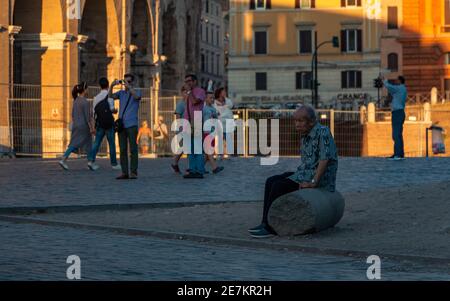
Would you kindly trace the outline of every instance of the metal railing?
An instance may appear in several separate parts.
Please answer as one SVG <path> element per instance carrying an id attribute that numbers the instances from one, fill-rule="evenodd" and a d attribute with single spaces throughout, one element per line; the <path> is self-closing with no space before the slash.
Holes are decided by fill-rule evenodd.
<path id="1" fill-rule="evenodd" d="M 8 139 L 9 145 L 18 155 L 29 156 L 58 156 L 62 154 L 70 140 L 69 124 L 71 120 L 72 102 L 70 92 L 70 87 L 60 87 L 25 85 L 14 85 L 6 87 L 10 96 L 7 102 L 7 115 L 0 115 L 0 118 L 6 118 L 9 123 L 9 130 L 1 132 L 9 134 Z M 334 136 L 340 156 L 349 156 L 356 157 L 364 155 L 364 145 L 371 136 L 365 137 L 365 125 L 368 121 L 367 112 L 334 110 L 317 110 L 317 116 L 320 123 L 329 127 Z M 152 141 L 150 152 L 160 156 L 172 156 L 170 145 L 175 133 L 170 130 L 172 122 L 175 121 L 175 109 L 179 96 L 167 91 L 158 91 L 148 88 L 141 89 L 142 97 L 139 112 L 139 123 L 146 121 L 153 131 L 155 127 L 155 117 L 161 117 L 168 128 L 169 136 L 161 141 Z M 284 156 L 299 156 L 300 137 L 295 128 L 295 123 L 293 117 L 295 110 L 271 109 L 240 109 L 234 111 L 235 117 L 247 124 L 254 120 L 259 127 L 261 120 L 267 120 L 268 128 L 266 141 L 271 142 L 271 121 L 277 118 L 280 130 L 276 133 L 279 143 L 279 155 Z M 256 153 L 249 152 L 251 145 L 259 145 L 260 134 L 252 135 L 248 127 L 236 129 L 244 137 L 243 141 L 239 140 L 237 131 L 234 140 L 235 153 L 242 156 L 263 155 L 259 146 Z M 450 133 L 450 110 L 437 110 L 433 108 L 430 112 L 432 122 L 437 123 Z M 426 115 L 422 105 L 413 105 L 406 108 L 407 119 L 409 123 L 424 123 Z M 421 156 L 425 154 L 426 142 L 422 138 L 421 130 L 420 126 L 416 134 L 407 133 L 405 139 L 417 140 L 417 147 L 408 155 L 415 156 Z M 384 128 L 387 132 L 390 128 L 391 111 L 376 110 L 374 122 L 385 123 Z M 95 95 L 99 93 L 99 87 L 89 87 L 86 97 L 91 101 Z M 106 140 L 101 149 L 100 154 L 107 155 L 107 145 Z M 446 146 L 450 147 L 450 135 L 446 135 Z M 391 143 L 390 138 L 386 138 L 386 143 Z M 5 88 L 0 85 L 0 89 Z M 243 153 L 238 152 L 243 149 Z"/>

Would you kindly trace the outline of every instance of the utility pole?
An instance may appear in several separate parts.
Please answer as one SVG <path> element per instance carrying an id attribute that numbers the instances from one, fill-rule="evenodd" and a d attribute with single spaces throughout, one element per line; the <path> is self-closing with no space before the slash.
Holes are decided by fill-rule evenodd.
<path id="1" fill-rule="evenodd" d="M 319 107 L 318 106 L 318 88 L 320 84 L 319 85 L 318 78 L 318 52 L 319 48 L 326 44 L 330 43 L 333 44 L 334 49 L 335 48 L 339 48 L 339 38 L 335 36 L 329 41 L 322 42 L 321 44 L 317 45 L 317 32 L 315 32 L 314 46 L 314 50 L 311 64 L 312 82 L 311 88 L 312 92 L 312 106 L 315 108 Z"/>

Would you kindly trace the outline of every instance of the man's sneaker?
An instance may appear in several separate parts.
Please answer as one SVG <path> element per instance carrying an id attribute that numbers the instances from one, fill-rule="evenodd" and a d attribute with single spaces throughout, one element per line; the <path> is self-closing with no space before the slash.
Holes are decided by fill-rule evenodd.
<path id="1" fill-rule="evenodd" d="M 275 236 L 275 233 L 266 229 L 266 227 L 263 228 L 257 232 L 250 233 L 253 238 L 260 238 L 258 239 L 266 238 L 270 238 Z"/>
<path id="2" fill-rule="evenodd" d="M 119 165 L 112 165 L 112 169 L 115 170 L 121 170 L 121 166 Z"/>
<path id="3" fill-rule="evenodd" d="M 180 173 L 181 173 L 179 166 L 174 164 L 171 164 L 171 167 L 174 172 L 179 174 Z"/>
<path id="4" fill-rule="evenodd" d="M 265 228 L 265 225 L 263 224 L 261 224 L 256 227 L 249 229 L 248 228 L 248 232 L 252 233 L 256 233 L 260 231 Z"/>
<path id="5" fill-rule="evenodd" d="M 202 174 L 198 173 L 190 173 L 186 175 L 184 175 L 185 180 L 186 179 L 202 179 L 204 178 Z"/>
<path id="6" fill-rule="evenodd" d="M 390 158 L 387 160 L 394 161 L 401 161 L 406 159 L 403 157 L 398 156 L 394 156 Z"/>
<path id="7" fill-rule="evenodd" d="M 62 160 L 58 162 L 61 167 L 65 170 L 69 170 L 69 168 L 67 164 Z"/>
<path id="8" fill-rule="evenodd" d="M 125 174 L 123 174 L 115 179 L 120 180 L 128 180 L 129 179 L 129 175 Z"/>
<path id="9" fill-rule="evenodd" d="M 133 180 L 136 180 L 138 177 L 137 173 L 131 173 L 130 177 L 129 178 Z"/>
<path id="10" fill-rule="evenodd" d="M 93 162 L 89 162 L 88 164 L 88 168 L 92 171 L 97 171 L 99 168 L 99 166 Z"/>
<path id="11" fill-rule="evenodd" d="M 217 168 L 213 170 L 214 175 L 215 174 L 219 173 L 224 170 L 224 167 L 220 166 L 221 167 L 217 167 Z"/>

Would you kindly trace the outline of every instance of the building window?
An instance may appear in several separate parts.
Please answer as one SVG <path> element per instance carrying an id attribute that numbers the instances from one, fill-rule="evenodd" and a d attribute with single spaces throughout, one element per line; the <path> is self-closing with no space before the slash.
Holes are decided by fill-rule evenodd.
<path id="1" fill-rule="evenodd" d="M 310 30 L 300 30 L 299 33 L 299 41 L 300 45 L 299 46 L 300 54 L 312 53 L 312 51 L 313 45 L 312 47 L 313 42 L 312 37 L 312 31 Z"/>
<path id="2" fill-rule="evenodd" d="M 220 46 L 220 28 L 221 27 L 217 26 L 216 31 L 216 38 L 217 44 L 215 45 Z"/>
<path id="3" fill-rule="evenodd" d="M 447 100 L 449 96 L 450 98 L 450 79 L 446 78 L 445 80 L 444 78 L 444 87 L 446 98 Z"/>
<path id="4" fill-rule="evenodd" d="M 209 71 L 209 53 L 207 50 L 205 57 L 205 72 L 208 73 Z"/>
<path id="5" fill-rule="evenodd" d="M 315 0 L 295 0 L 295 8 L 297 9 L 314 8 L 315 8 Z"/>
<path id="6" fill-rule="evenodd" d="M 209 0 L 206 0 L 205 3 L 205 12 L 208 13 L 209 13 Z"/>
<path id="7" fill-rule="evenodd" d="M 297 72 L 296 75 L 296 89 L 299 90 L 311 89 L 312 73 L 310 72 Z"/>
<path id="8" fill-rule="evenodd" d="M 362 5 L 362 1 L 360 0 L 341 0 L 341 7 L 361 7 Z"/>
<path id="9" fill-rule="evenodd" d="M 259 72 L 255 74 L 256 86 L 256 90 L 259 91 L 263 91 L 267 90 L 267 73 L 263 72 Z"/>
<path id="10" fill-rule="evenodd" d="M 342 52 L 354 53 L 355 52 L 362 52 L 362 30 L 358 29 L 347 29 L 341 31 L 341 48 Z"/>
<path id="11" fill-rule="evenodd" d="M 388 29 L 398 29 L 398 8 L 396 7 L 388 7 Z"/>
<path id="12" fill-rule="evenodd" d="M 214 26 L 212 26 L 211 29 L 211 42 L 214 46 L 215 43 L 214 38 Z"/>
<path id="13" fill-rule="evenodd" d="M 215 66 L 214 61 L 215 57 L 214 53 L 211 53 L 211 69 L 210 73 L 213 74 L 215 73 L 215 69 L 214 71 Z"/>
<path id="14" fill-rule="evenodd" d="M 201 29 L 202 41 L 205 41 L 205 27 L 202 23 L 201 25 Z"/>
<path id="15" fill-rule="evenodd" d="M 205 56 L 202 52 L 201 57 L 201 71 L 204 72 L 205 72 Z"/>
<path id="16" fill-rule="evenodd" d="M 206 35 L 206 43 L 210 42 L 209 41 L 209 27 L 210 26 L 206 25 L 206 33 L 205 31 Z"/>
<path id="17" fill-rule="evenodd" d="M 220 55 L 216 55 L 216 62 L 217 68 L 216 66 L 217 73 L 215 74 L 219 75 L 221 74 L 220 65 Z"/>
<path id="18" fill-rule="evenodd" d="M 260 55 L 267 54 L 267 32 L 265 31 L 255 31 L 254 34 L 254 52 L 256 55 Z"/>
<path id="19" fill-rule="evenodd" d="M 250 0 L 250 9 L 253 10 L 260 10 L 271 9 L 271 0 Z"/>
<path id="20" fill-rule="evenodd" d="M 396 53 L 390 53 L 388 56 L 388 69 L 392 71 L 393 72 L 397 72 L 398 70 L 398 54 Z"/>
<path id="21" fill-rule="evenodd" d="M 362 88 L 362 73 L 361 71 L 357 71 L 351 70 L 353 71 L 343 71 L 341 74 L 341 80 L 342 86 L 341 84 L 342 89 L 349 89 Z"/>

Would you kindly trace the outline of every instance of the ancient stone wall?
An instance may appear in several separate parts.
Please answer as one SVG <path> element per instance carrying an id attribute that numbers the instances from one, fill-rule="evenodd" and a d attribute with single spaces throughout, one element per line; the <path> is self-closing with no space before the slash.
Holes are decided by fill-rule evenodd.
<path id="1" fill-rule="evenodd" d="M 0 0 L 1 7 L 0 16 L 0 65 L 2 69 L 0 73 L 0 84 L 16 83 L 28 85 L 16 90 L 25 95 L 22 91 L 33 91 L 37 105 L 37 114 L 42 117 L 33 125 L 36 129 L 23 129 L 36 132 L 36 139 L 43 139 L 38 143 L 41 150 L 50 153 L 61 149 L 61 145 L 66 145 L 70 134 L 65 130 L 70 120 L 71 102 L 70 87 L 81 81 L 85 81 L 96 86 L 99 78 L 105 76 L 111 80 L 122 77 L 127 72 L 136 73 L 138 86 L 159 88 L 177 90 L 183 82 L 185 73 L 198 71 L 196 56 L 198 49 L 198 26 L 200 21 L 201 3 L 195 0 L 81 0 L 79 9 L 68 10 L 68 2 L 64 0 Z M 0 122 L 1 146 L 8 139 L 4 133 L 10 129 L 8 125 L 9 118 L 5 115 L 7 99 L 22 96 L 11 92 L 10 88 L 6 85 L 0 88 Z M 22 30 L 16 35 L 9 35 L 8 28 L 12 25 L 22 26 Z M 23 123 L 18 115 L 17 126 L 22 134 Z M 163 63 L 163 56 L 167 57 L 167 62 Z M 10 43 L 10 38 L 14 38 L 14 43 Z"/>

